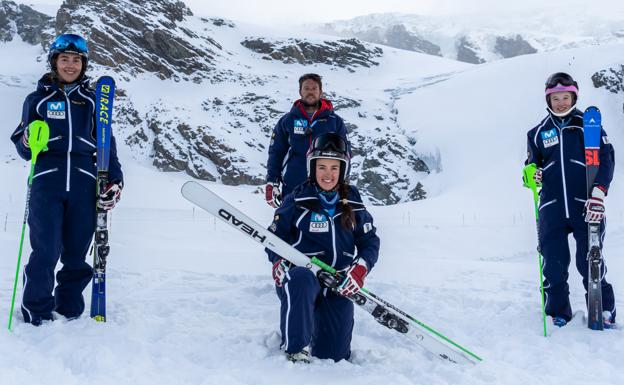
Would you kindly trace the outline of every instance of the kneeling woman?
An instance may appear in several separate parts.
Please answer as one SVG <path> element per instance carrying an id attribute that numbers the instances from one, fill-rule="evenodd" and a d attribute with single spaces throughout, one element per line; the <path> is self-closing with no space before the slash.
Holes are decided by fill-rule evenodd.
<path id="1" fill-rule="evenodd" d="M 322 286 L 316 276 L 308 268 L 292 266 L 278 255 L 268 250 L 269 259 L 273 264 L 273 276 L 281 306 L 280 326 L 282 337 L 282 346 L 289 360 L 308 362 L 308 354 L 323 359 L 341 360 L 350 358 L 350 346 L 354 321 L 353 314 L 354 305 L 347 297 L 353 295 L 363 286 L 364 278 L 377 261 L 380 243 L 372 217 L 366 209 L 356 188 L 347 184 L 345 180 L 350 165 L 346 141 L 337 134 L 322 134 L 313 141 L 307 156 L 308 181 L 299 186 L 286 197 L 282 205 L 276 212 L 270 230 L 297 249 L 310 257 L 315 256 L 340 271 L 344 277 L 335 291 Z"/>

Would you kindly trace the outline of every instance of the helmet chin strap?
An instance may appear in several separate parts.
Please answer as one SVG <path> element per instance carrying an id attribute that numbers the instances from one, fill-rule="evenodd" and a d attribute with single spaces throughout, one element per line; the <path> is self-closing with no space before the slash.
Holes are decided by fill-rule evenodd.
<path id="1" fill-rule="evenodd" d="M 567 115 L 576 108 L 576 104 L 574 104 L 574 105 L 569 108 L 571 109 L 565 110 L 567 111 L 561 113 L 557 113 L 548 106 L 547 107 L 548 111 L 552 114 L 557 117 L 564 117 Z"/>

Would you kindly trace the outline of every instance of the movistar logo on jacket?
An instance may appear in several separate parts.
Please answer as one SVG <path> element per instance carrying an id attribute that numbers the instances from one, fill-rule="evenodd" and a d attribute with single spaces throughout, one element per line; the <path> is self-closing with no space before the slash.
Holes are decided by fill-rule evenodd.
<path id="1" fill-rule="evenodd" d="M 295 119 L 294 122 L 294 126 L 293 128 L 294 134 L 301 134 L 301 135 L 305 134 L 306 129 L 308 126 L 308 121 L 305 119 Z"/>
<path id="2" fill-rule="evenodd" d="M 66 109 L 65 102 L 63 101 L 58 101 L 56 102 L 47 102 L 47 117 L 50 119 L 65 119 L 66 115 Z"/>
<path id="3" fill-rule="evenodd" d="M 559 139 L 558 137 L 557 130 L 553 128 L 547 131 L 545 131 L 541 132 L 541 136 L 543 143 L 544 147 L 547 148 L 555 145 L 559 143 Z"/>
<path id="4" fill-rule="evenodd" d="M 329 223 L 327 218 L 324 214 L 316 213 L 312 213 L 310 221 L 310 227 L 309 229 L 310 233 L 323 233 L 329 231 Z"/>

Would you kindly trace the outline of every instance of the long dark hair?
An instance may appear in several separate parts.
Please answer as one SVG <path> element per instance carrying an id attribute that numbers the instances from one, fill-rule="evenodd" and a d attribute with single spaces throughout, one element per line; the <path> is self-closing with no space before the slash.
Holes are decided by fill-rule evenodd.
<path id="1" fill-rule="evenodd" d="M 353 230 L 355 227 L 355 215 L 352 207 L 348 202 L 349 185 L 345 182 L 340 182 L 337 189 L 339 196 L 339 201 L 342 206 L 342 210 L 341 223 L 342 227 L 347 230 Z"/>

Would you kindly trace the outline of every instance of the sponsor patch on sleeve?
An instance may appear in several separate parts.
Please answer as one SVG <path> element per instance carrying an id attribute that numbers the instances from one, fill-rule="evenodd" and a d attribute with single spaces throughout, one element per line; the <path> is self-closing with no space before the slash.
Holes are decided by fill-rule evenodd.
<path id="1" fill-rule="evenodd" d="M 368 222 L 363 224 L 363 232 L 366 233 L 367 233 L 372 230 L 372 223 Z"/>

